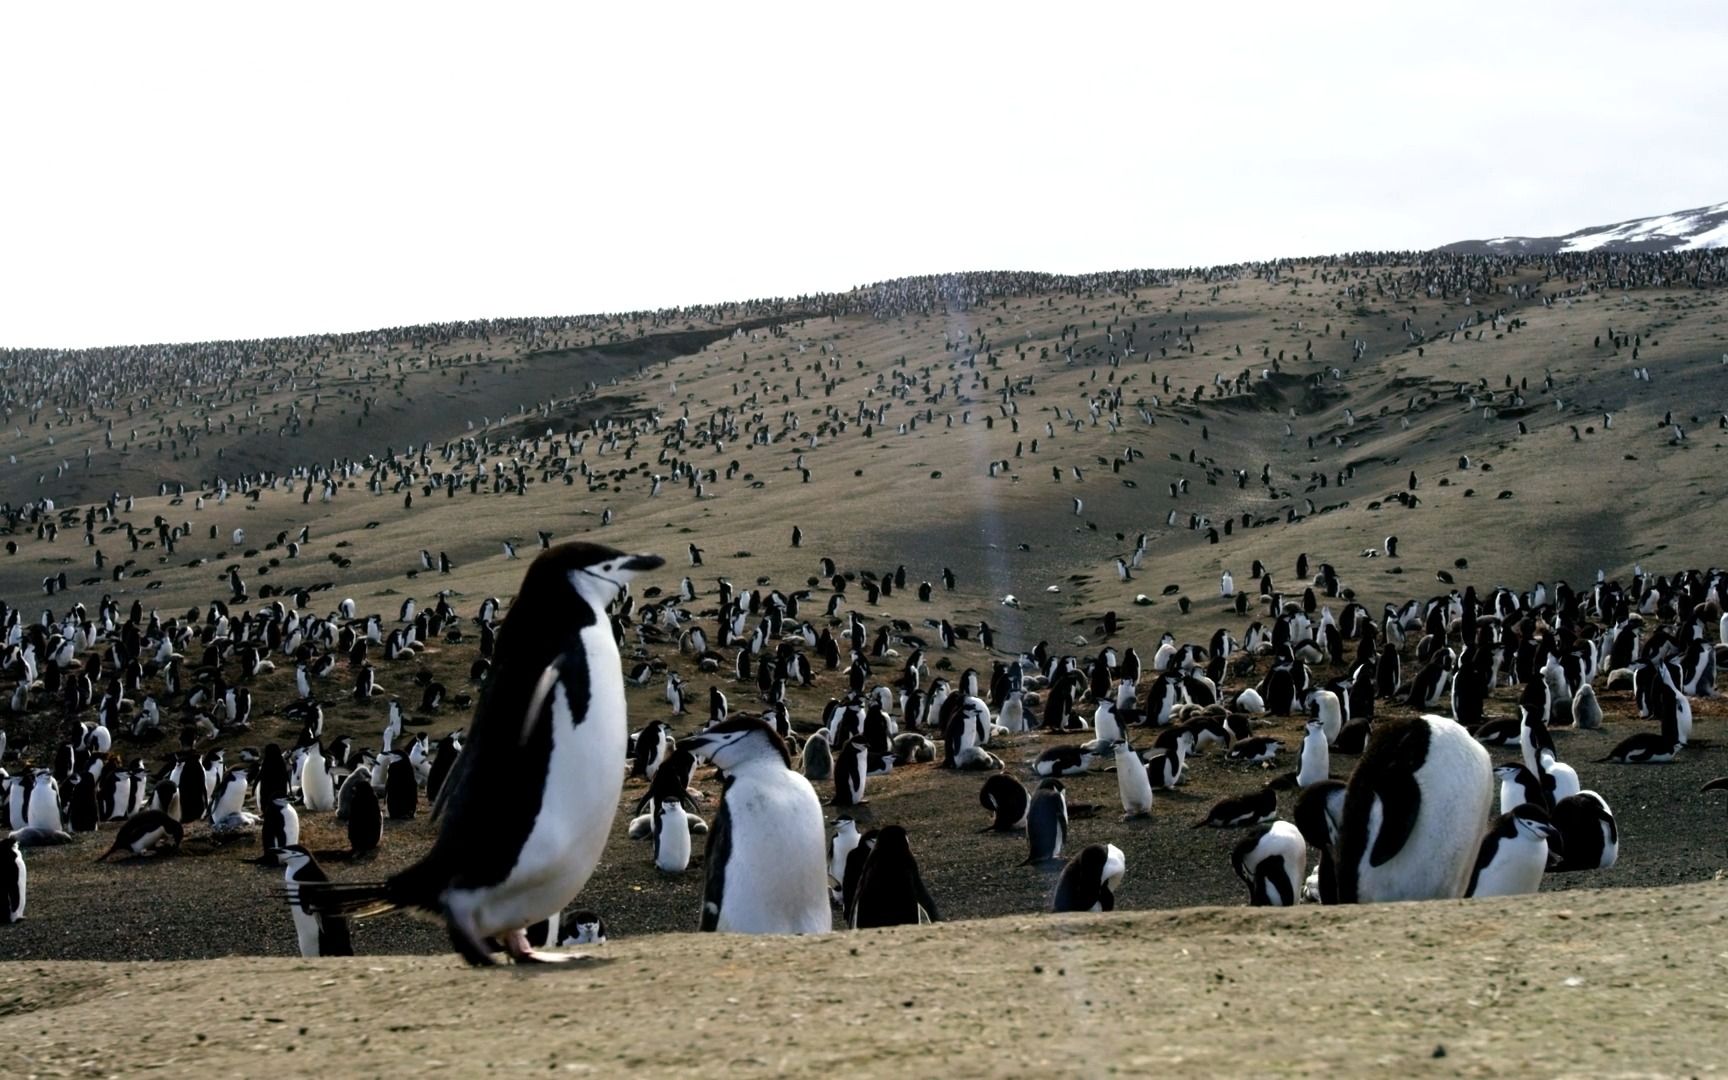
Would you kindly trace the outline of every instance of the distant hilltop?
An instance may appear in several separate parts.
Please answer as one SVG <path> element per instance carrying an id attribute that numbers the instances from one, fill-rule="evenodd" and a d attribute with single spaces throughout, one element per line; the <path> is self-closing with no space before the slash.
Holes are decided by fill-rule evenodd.
<path id="1" fill-rule="evenodd" d="M 1672 252 L 1728 247 L 1728 202 L 1607 225 L 1587 227 L 1562 236 L 1550 237 L 1510 236 L 1484 240 L 1466 240 L 1446 245 L 1437 250 L 1472 255 L 1513 253 L 1535 255 L 1600 251 L 1649 253 Z"/>

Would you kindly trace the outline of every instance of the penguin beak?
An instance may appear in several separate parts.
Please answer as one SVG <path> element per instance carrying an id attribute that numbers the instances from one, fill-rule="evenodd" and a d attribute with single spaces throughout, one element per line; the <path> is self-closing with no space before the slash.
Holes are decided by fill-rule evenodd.
<path id="1" fill-rule="evenodd" d="M 644 572 L 662 567 L 665 561 L 663 557 L 650 554 L 634 554 L 621 564 L 620 569 L 631 574 Z"/>

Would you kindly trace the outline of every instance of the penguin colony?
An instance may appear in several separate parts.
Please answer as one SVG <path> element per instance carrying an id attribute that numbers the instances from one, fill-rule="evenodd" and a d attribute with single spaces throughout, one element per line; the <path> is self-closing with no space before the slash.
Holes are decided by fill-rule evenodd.
<path id="1" fill-rule="evenodd" d="M 1535 893 L 1546 874 L 1609 869 L 1620 857 L 1614 811 L 1563 757 L 1554 735 L 1602 725 L 1594 688 L 1624 689 L 1651 728 L 1627 735 L 1584 770 L 1669 763 L 1688 750 L 1693 698 L 1713 696 L 1717 646 L 1708 639 L 1728 574 L 1696 573 L 1488 594 L 1466 588 L 1369 612 L 1341 596 L 1326 565 L 1300 600 L 1286 600 L 1257 566 L 1269 622 L 1186 645 L 1165 634 L 1144 663 L 1132 644 L 1071 656 L 1038 646 L 994 660 L 988 675 L 931 662 L 947 649 L 903 622 L 870 634 L 858 614 L 820 630 L 799 614 L 812 592 L 721 592 L 707 632 L 673 600 L 639 603 L 628 582 L 662 560 L 581 542 L 548 548 L 533 561 L 514 605 L 482 604 L 491 661 L 472 723 L 433 742 L 425 731 L 407 736 L 400 704 L 390 702 L 377 751 L 322 739 L 315 697 L 291 701 L 283 711 L 303 727 L 297 745 L 199 751 L 196 726 L 156 769 L 112 749 L 153 729 L 78 721 L 78 740 L 55 747 L 54 764 L 4 775 L 6 838 L 0 880 L 12 922 L 26 912 L 27 851 L 109 831 L 100 860 L 160 857 L 177 851 L 194 825 L 211 841 L 256 834 L 264 863 L 281 867 L 296 944 L 304 956 L 352 955 L 350 920 L 406 908 L 442 921 L 457 952 L 477 965 L 504 951 L 520 963 L 560 958 L 545 951 L 601 857 L 627 776 L 645 784 L 630 827 L 663 875 L 703 874 L 699 929 L 751 933 L 808 933 L 940 920 L 910 834 L 870 801 L 869 778 L 920 766 L 954 773 L 948 784 L 975 786 L 986 832 L 1024 835 L 1021 866 L 1051 867 L 1051 911 L 1112 911 L 1129 865 L 1116 843 L 1068 847 L 1071 820 L 1102 808 L 1071 804 L 1064 779 L 1113 770 L 1123 822 L 1174 826 L 1158 803 L 1194 766 L 1212 758 L 1253 782 L 1180 826 L 1243 830 L 1227 857 L 1251 904 L 1265 907 Z M 300 671 L 377 620 L 312 619 L 276 607 L 236 617 L 213 607 L 200 627 L 105 610 L 109 639 L 152 661 L 125 660 L 144 693 L 202 639 L 213 662 L 194 687 L 230 733 L 246 731 L 221 685 L 223 652 L 283 655 Z M 382 882 L 332 876 L 300 838 L 303 817 L 327 815 L 346 823 L 349 862 L 379 846 L 382 821 L 414 818 L 428 801 L 440 808 L 436 842 L 419 861 Z M 712 677 L 705 715 L 688 719 L 682 680 L 668 671 L 661 696 L 669 717 L 627 731 L 623 684 L 656 641 L 688 650 L 699 637 L 710 643 L 695 669 Z M 74 659 L 96 620 L 29 624 L 8 612 L 19 663 L 47 656 L 40 683 L 89 681 Z M 793 718 L 789 688 L 811 686 L 821 671 L 848 686 L 807 721 Z M 1305 721 L 1299 747 L 1254 732 L 1281 716 Z M 417 615 L 434 638 L 455 615 L 442 603 Z M 699 769 L 706 765 L 723 781 L 708 817 Z M 144 717 L 155 710 L 108 704 L 98 717 Z M 1489 715 L 1492 692 L 1517 698 L 1510 712 Z M 892 591 L 899 569 L 875 579 Z"/>
<path id="2" fill-rule="evenodd" d="M 1152 641 L 1106 612 L 1098 651 L 1012 640 L 987 622 L 880 616 L 956 589 L 952 570 L 876 572 L 818 557 L 805 588 L 740 590 L 697 577 L 715 542 L 686 544 L 687 576 L 663 593 L 600 597 L 623 680 L 665 701 L 615 757 L 648 791 L 631 816 L 647 862 L 667 876 L 698 872 L 707 884 L 692 924 L 802 932 L 820 925 L 813 896 L 841 926 L 938 919 L 938 905 L 881 776 L 921 765 L 976 776 L 941 777 L 981 801 L 990 830 L 1024 838 L 1005 864 L 1048 869 L 1051 907 L 1108 910 L 1130 868 L 1116 845 L 1069 845 L 1069 823 L 1103 808 L 1070 804 L 1067 780 L 1105 770 L 1115 779 L 1124 829 L 1170 825 L 1166 797 L 1197 767 L 1256 778 L 1200 820 L 1249 832 L 1227 860 L 1255 903 L 1530 891 L 1535 838 L 1549 848 L 1542 873 L 1609 867 L 1618 855 L 1612 811 L 1577 775 L 1623 764 L 1663 764 L 1689 753 L 1692 701 L 1713 693 L 1721 582 L 1715 570 L 1517 593 L 1453 588 L 1368 613 L 1327 563 L 1297 566 L 1299 591 L 1283 594 L 1265 567 L 1221 571 L 1218 594 L 1244 618 L 1205 642 Z M 301 949 L 342 950 L 338 921 L 404 906 L 444 921 L 456 949 L 478 963 L 496 947 L 528 960 L 549 935 L 515 908 L 487 922 L 489 888 L 509 889 L 510 867 L 485 868 L 480 886 L 454 885 L 447 846 L 413 881 L 370 883 L 358 867 L 323 872 L 299 834 L 326 814 L 347 829 L 346 859 L 388 843 L 388 824 L 427 818 L 474 760 L 476 733 L 496 718 L 485 689 L 503 670 L 525 695 L 541 683 L 515 674 L 502 603 L 485 599 L 463 612 L 443 593 L 364 616 L 353 601 L 320 604 L 325 588 L 280 589 L 232 566 L 222 576 L 226 597 L 179 616 L 111 598 L 37 616 L 4 607 L 14 717 L 59 713 L 62 729 L 45 738 L 33 723 L 6 750 L 6 800 L 21 896 L 29 850 L 96 832 L 107 860 L 139 858 L 250 835 L 286 880 Z M 702 500 L 736 474 L 694 466 L 689 455 L 753 438 L 751 424 L 729 417 L 707 427 L 679 420 L 669 460 L 604 476 L 580 450 L 618 450 L 667 424 L 597 428 L 565 438 L 473 439 L 355 466 L 221 480 L 196 497 L 216 504 L 292 491 L 332 501 L 354 479 L 375 495 L 519 495 L 538 484 L 684 486 Z M 813 847 L 821 873 L 754 874 L 745 793 L 760 789 L 798 819 L 852 814 L 855 839 L 837 866 L 825 830 Z M 9 517 L 15 530 L 125 532 L 135 551 L 192 543 L 190 525 L 124 523 L 130 499 L 70 514 L 41 499 Z M 1624 740 L 1600 761 L 1565 761 L 1565 729 L 1602 726 L 1598 691 L 1626 691 L 1653 728 Z M 297 734 L 251 747 L 255 690 L 293 677 L 296 700 L 279 712 Z M 338 704 L 390 710 L 376 748 L 326 733 L 324 711 Z M 415 658 L 454 638 L 479 649 L 467 684 L 443 686 Z M 503 712 L 569 709 L 574 690 L 561 677 Z M 815 441 L 897 427 L 863 413 L 829 417 Z M 928 374 L 892 387 L 891 397 L 959 394 Z M 420 552 L 418 575 L 451 576 L 457 562 L 434 545 Z M 1412 558 L 1409 534 L 1363 551 L 1379 565 Z M 1112 560 L 1123 583 L 1143 573 L 1147 540 Z M 1170 520 L 1216 540 L 1232 523 L 1200 513 Z M 316 545 L 303 529 L 264 546 L 291 560 Z M 962 368 L 988 367 L 993 347 L 968 333 Z M 464 831 L 450 794 L 435 824 L 441 842 Z M 1125 400 L 1113 389 L 1089 417 L 1116 423 Z M 1111 359 L 1147 356 L 1143 342 L 1122 331 Z M 1304 731 L 1265 731 L 1266 720 L 1308 717 Z M 62 573 L 43 581 L 48 596 L 81 587 Z M 1252 393 L 1254 377 L 1214 388 L 1218 397 Z M 789 526 L 791 547 L 811 549 L 816 531 Z M 247 532 L 211 532 L 216 543 L 243 549 Z M 825 706 L 811 701 L 813 688 L 844 680 Z M 593 870 L 585 853 L 556 892 Z M 1187 328 L 1162 349 L 1193 351 Z M 501 562 L 535 543 L 504 540 Z M 955 673 L 981 647 L 988 666 Z M 1084 482 L 1072 465 L 1050 482 Z M 409 729 L 443 716 L 439 732 Z"/>

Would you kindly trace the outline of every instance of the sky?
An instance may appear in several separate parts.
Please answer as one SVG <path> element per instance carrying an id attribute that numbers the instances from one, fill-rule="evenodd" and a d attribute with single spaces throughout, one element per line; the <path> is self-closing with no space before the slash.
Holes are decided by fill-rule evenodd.
<path id="1" fill-rule="evenodd" d="M 1060 272 L 1205 264 L 1375 248 L 1411 248 L 1506 234 L 1543 235 L 1728 200 L 1728 99 L 1712 69 L 1728 51 L 1728 5 L 1719 2 L 1161 3 L 436 4 L 7 4 L 0 18 L 0 347 L 65 347 L 272 336 L 476 318 L 591 313 L 830 290 L 906 275 L 992 268 Z"/>

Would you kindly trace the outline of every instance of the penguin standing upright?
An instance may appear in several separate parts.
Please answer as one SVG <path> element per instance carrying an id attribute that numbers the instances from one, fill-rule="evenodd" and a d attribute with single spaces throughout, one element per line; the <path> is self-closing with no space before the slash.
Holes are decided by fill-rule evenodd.
<path id="1" fill-rule="evenodd" d="M 394 752 L 391 757 L 387 773 L 385 795 L 385 807 L 389 818 L 394 821 L 411 820 L 417 815 L 419 797 L 416 769 L 406 753 Z"/>
<path id="2" fill-rule="evenodd" d="M 24 918 L 27 896 L 27 872 L 22 849 L 15 836 L 9 836 L 0 841 L 0 924 L 14 923 Z"/>
<path id="3" fill-rule="evenodd" d="M 1125 858 L 1121 850 L 1112 844 L 1093 844 L 1088 846 L 1066 864 L 1059 878 L 1052 902 L 1054 912 L 1107 912 L 1115 909 L 1115 891 L 1125 873 Z"/>
<path id="4" fill-rule="evenodd" d="M 682 874 L 688 869 L 690 856 L 690 824 L 682 803 L 676 799 L 659 800 L 654 808 L 653 827 L 654 860 L 657 868 L 663 873 Z"/>
<path id="5" fill-rule="evenodd" d="M 832 801 L 835 806 L 853 806 L 865 803 L 865 789 L 868 772 L 868 744 L 861 738 L 848 740 L 835 754 L 833 777 L 835 793 Z"/>
<path id="6" fill-rule="evenodd" d="M 828 856 L 828 871 L 830 892 L 838 902 L 840 895 L 840 887 L 844 882 L 847 863 L 851 853 L 859 845 L 860 837 L 856 821 L 848 816 L 842 816 L 836 822 L 835 836 L 829 841 Z"/>
<path id="7" fill-rule="evenodd" d="M 328 877 L 310 851 L 303 846 L 295 845 L 278 851 L 278 856 L 285 868 L 284 875 L 301 955 L 306 958 L 354 955 L 347 917 L 321 913 L 310 907 L 309 902 L 319 895 L 319 891 L 330 888 Z"/>
<path id="8" fill-rule="evenodd" d="M 1068 816 L 1064 784 L 1060 780 L 1048 778 L 1041 781 L 1031 800 L 1026 819 L 1029 854 L 1024 864 L 1033 864 L 1060 858 L 1068 826 Z"/>
<path id="9" fill-rule="evenodd" d="M 1146 765 L 1126 740 L 1120 740 L 1115 743 L 1114 753 L 1124 820 L 1150 815 L 1153 803 L 1153 791 Z"/>
<path id="10" fill-rule="evenodd" d="M 460 751 L 459 737 L 455 732 L 440 739 L 428 772 L 425 786 L 427 799 L 436 806 L 440 793 L 454 766 Z"/>
<path id="11" fill-rule="evenodd" d="M 363 780 L 356 783 L 352 800 L 348 810 L 347 831 L 351 856 L 357 858 L 378 849 L 382 831 L 382 809 L 376 793 L 369 782 Z"/>
<path id="12" fill-rule="evenodd" d="M 1343 903 L 1460 898 L 1467 887 L 1480 839 L 1494 801 L 1494 778 L 1488 752 L 1460 725 L 1444 716 L 1426 714 L 1413 718 L 1378 722 L 1347 785 L 1339 846 L 1338 897 Z"/>
<path id="13" fill-rule="evenodd" d="M 861 862 L 855 894 L 851 900 L 848 922 L 853 929 L 919 924 L 940 921 L 937 909 L 922 879 L 905 830 L 899 826 L 889 826 L 873 831 L 872 843 L 862 844 L 849 855 L 849 862 Z"/>
<path id="14" fill-rule="evenodd" d="M 1528 894 L 1537 891 L 1549 860 L 1551 839 L 1560 836 L 1545 810 L 1533 804 L 1524 803 L 1501 815 L 1482 840 L 1465 894 L 1469 897 L 1505 896 Z"/>
<path id="15" fill-rule="evenodd" d="M 1324 723 L 1320 718 L 1308 720 L 1301 750 L 1297 781 L 1297 786 L 1303 788 L 1330 778 L 1329 752 Z"/>
<path id="16" fill-rule="evenodd" d="M 498 633 L 494 673 L 485 686 L 456 768 L 442 793 L 440 833 L 426 857 L 384 882 L 327 886 L 304 900 L 317 913 L 364 916 L 413 907 L 442 916 L 455 948 L 472 965 L 492 964 L 486 941 L 498 937 L 516 961 L 547 959 L 527 946 L 523 928 L 562 909 L 584 887 L 602 853 L 621 794 L 627 734 L 622 667 L 607 608 L 625 598 L 631 576 L 663 565 L 659 556 L 631 555 L 586 542 L 548 548 L 531 564 Z"/>
<path id="17" fill-rule="evenodd" d="M 265 855 L 265 859 L 271 862 L 280 862 L 279 851 L 299 844 L 299 825 L 298 816 L 286 797 L 276 797 L 265 809 L 260 843 Z"/>
<path id="18" fill-rule="evenodd" d="M 801 770 L 806 779 L 814 783 L 827 781 L 831 778 L 833 770 L 833 761 L 831 749 L 826 730 L 818 730 L 804 743 L 800 757 Z"/>
<path id="19" fill-rule="evenodd" d="M 704 866 L 706 879 L 698 929 L 705 931 L 752 933 L 823 933 L 833 929 L 826 862 L 826 835 L 821 804 L 809 781 L 792 769 L 790 755 L 780 735 L 758 718 L 735 717 L 685 741 L 680 747 L 717 767 L 726 777 L 722 800 L 708 835 Z"/>
<path id="20" fill-rule="evenodd" d="M 336 809 L 336 790 L 321 743 L 315 743 L 308 748 L 300 770 L 300 785 L 302 804 L 307 811 L 314 812 L 332 811 Z"/>

